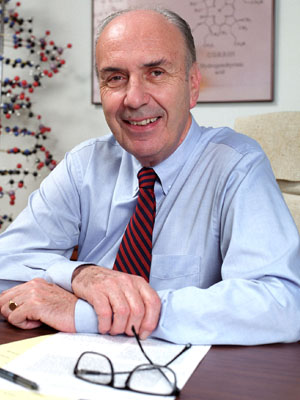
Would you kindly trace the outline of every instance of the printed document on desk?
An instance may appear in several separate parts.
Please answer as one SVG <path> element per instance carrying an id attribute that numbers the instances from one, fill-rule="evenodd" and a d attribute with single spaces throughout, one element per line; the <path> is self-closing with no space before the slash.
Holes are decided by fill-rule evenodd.
<path id="1" fill-rule="evenodd" d="M 148 399 L 157 400 L 166 400 L 166 396 L 158 396 L 144 395 L 85 382 L 75 377 L 73 373 L 73 369 L 80 354 L 86 351 L 93 351 L 106 355 L 112 361 L 115 371 L 129 371 L 138 365 L 147 363 L 134 337 L 87 334 L 74 334 L 58 333 L 50 336 L 5 365 L 6 369 L 25 377 L 37 383 L 39 387 L 39 394 L 45 395 L 46 399 L 51 396 L 71 400 L 97 400 L 101 398 L 107 400 L 144 400 Z M 211 346 L 193 346 L 170 365 L 177 377 L 177 385 L 181 390 L 199 363 L 208 352 Z M 157 364 L 164 365 L 183 349 L 184 345 L 178 345 L 154 339 L 148 339 L 142 342 L 143 347 L 150 358 Z M 0 388 L 7 391 L 23 390 L 16 385 L 0 379 Z M 167 399 L 176 399 L 168 395 Z"/>

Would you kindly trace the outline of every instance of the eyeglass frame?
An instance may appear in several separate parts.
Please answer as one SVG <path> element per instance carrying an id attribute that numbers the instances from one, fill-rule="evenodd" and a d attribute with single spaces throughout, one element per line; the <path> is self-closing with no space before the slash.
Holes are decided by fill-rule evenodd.
<path id="1" fill-rule="evenodd" d="M 178 358 L 186 351 L 192 347 L 191 343 L 187 343 L 181 351 L 176 355 L 167 363 L 164 365 L 155 364 L 146 353 L 142 345 L 139 337 L 135 329 L 132 325 L 132 331 L 142 353 L 150 364 L 140 364 L 138 365 L 130 371 L 121 371 L 115 372 L 113 365 L 110 359 L 105 355 L 101 353 L 90 351 L 83 352 L 79 357 L 75 365 L 73 372 L 77 378 L 87 382 L 103 386 L 108 386 L 120 390 L 126 390 L 138 393 L 151 395 L 166 396 L 170 396 L 179 395 L 180 390 L 177 386 L 177 378 L 175 372 L 168 366 Z M 165 375 L 162 370 L 162 368 L 166 368 L 173 374 L 174 378 L 174 383 L 172 392 L 168 394 L 164 394 L 154 393 L 136 390 L 132 389 L 129 385 L 131 377 L 138 369 L 151 366 L 160 371 L 164 375 L 167 380 L 169 380 Z M 90 354 L 99 355 L 105 358 L 108 362 L 110 366 L 111 370 L 111 378 L 110 382 L 106 383 L 102 383 L 89 380 L 80 375 L 78 368 L 79 363 L 82 358 L 85 354 Z M 114 386 L 115 374 L 129 374 L 125 382 L 125 386 L 123 387 Z M 98 373 L 99 371 L 93 371 Z"/>

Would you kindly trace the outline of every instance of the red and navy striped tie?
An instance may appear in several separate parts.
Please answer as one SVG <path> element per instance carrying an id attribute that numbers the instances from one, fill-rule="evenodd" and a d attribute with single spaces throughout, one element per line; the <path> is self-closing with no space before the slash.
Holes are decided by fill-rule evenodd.
<path id="1" fill-rule="evenodd" d="M 154 188 L 154 184 L 157 176 L 153 169 L 144 167 L 138 172 L 139 186 L 139 191 L 137 203 L 135 210 L 128 224 L 122 239 L 113 268 L 115 270 L 132 274 L 140 275 L 149 282 L 149 278 L 152 255 L 152 235 L 155 217 L 156 207 Z"/>

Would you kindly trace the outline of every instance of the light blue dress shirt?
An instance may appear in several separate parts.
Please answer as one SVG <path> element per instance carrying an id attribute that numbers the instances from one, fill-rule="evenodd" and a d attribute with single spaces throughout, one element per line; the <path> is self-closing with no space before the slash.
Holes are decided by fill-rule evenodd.
<path id="1" fill-rule="evenodd" d="M 280 192 L 265 154 L 256 142 L 227 128 L 200 128 L 194 120 L 185 140 L 170 157 L 154 168 L 160 179 L 155 185 L 157 208 L 153 237 L 153 254 L 150 279 L 150 284 L 158 293 L 162 302 L 161 317 L 153 336 L 177 343 L 212 344 L 237 344 L 250 345 L 275 342 L 292 342 L 300 339 L 300 253 L 299 234 Z M 71 291 L 71 276 L 76 267 L 85 263 L 93 263 L 112 269 L 121 239 L 136 204 L 138 189 L 137 173 L 141 166 L 137 160 L 121 148 L 112 135 L 86 141 L 73 149 L 43 182 L 39 190 L 30 195 L 28 206 L 0 237 L 0 290 L 37 277 L 43 278 Z M 86 301 L 78 300 L 75 313 L 76 328 L 78 332 L 97 332 L 97 318 L 93 309 Z M 73 248 L 79 244 L 79 261 L 69 261 Z"/>

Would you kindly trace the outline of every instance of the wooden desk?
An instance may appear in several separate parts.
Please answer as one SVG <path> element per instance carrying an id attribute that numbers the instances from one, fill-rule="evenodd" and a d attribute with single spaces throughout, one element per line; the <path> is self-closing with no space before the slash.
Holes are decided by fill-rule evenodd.
<path id="1" fill-rule="evenodd" d="M 233 346 L 213 346 L 181 392 L 180 400 L 300 400 L 300 342 L 291 344 L 281 344 L 249 347 Z M 0 316 L 0 344 L 56 332 L 54 330 L 45 326 L 29 331 L 20 330 L 10 325 Z"/>

